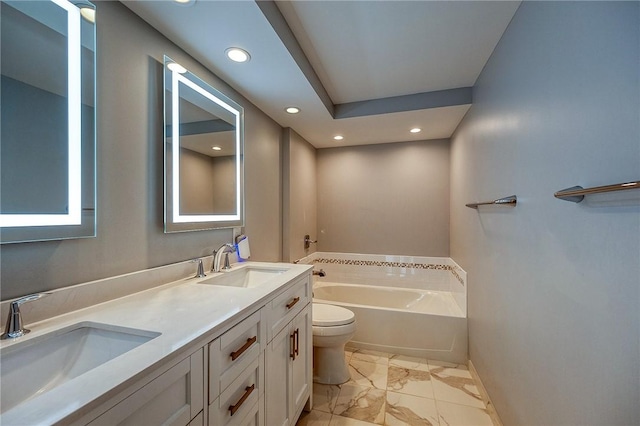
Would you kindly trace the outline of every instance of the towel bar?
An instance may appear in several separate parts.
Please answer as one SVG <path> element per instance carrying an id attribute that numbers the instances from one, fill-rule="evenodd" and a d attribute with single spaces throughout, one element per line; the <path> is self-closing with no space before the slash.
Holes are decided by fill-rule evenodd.
<path id="1" fill-rule="evenodd" d="M 485 205 L 504 205 L 512 207 L 515 207 L 517 203 L 517 197 L 514 195 L 502 198 L 491 201 L 476 203 L 472 203 L 466 204 L 466 207 L 476 209 L 480 206 Z"/>
<path id="2" fill-rule="evenodd" d="M 578 203 L 582 201 L 585 195 L 618 191 L 634 189 L 640 189 L 640 181 L 634 181 L 636 182 L 631 182 L 609 185 L 587 188 L 586 189 L 580 186 L 576 186 L 558 191 L 554 194 L 555 197 L 564 200 Z"/>

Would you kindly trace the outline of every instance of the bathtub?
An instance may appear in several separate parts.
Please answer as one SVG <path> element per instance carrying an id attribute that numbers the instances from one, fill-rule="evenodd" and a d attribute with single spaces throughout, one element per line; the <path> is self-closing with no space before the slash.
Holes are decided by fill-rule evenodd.
<path id="1" fill-rule="evenodd" d="M 317 252 L 306 258 L 301 259 L 301 263 L 313 264 L 315 270 L 325 270 L 325 277 L 315 277 L 313 289 L 313 302 L 343 306 L 355 313 L 357 325 L 356 333 L 348 345 L 355 348 L 367 349 L 458 363 L 467 363 L 466 278 L 466 273 L 449 258 L 390 256 Z"/>

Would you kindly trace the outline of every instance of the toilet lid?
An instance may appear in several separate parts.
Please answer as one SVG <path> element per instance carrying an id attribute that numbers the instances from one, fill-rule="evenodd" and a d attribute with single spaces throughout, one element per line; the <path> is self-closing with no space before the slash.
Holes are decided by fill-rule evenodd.
<path id="1" fill-rule="evenodd" d="M 334 326 L 343 325 L 351 323 L 355 320 L 355 314 L 351 311 L 345 308 L 329 304 L 313 303 L 312 306 L 312 324 L 315 326 Z"/>

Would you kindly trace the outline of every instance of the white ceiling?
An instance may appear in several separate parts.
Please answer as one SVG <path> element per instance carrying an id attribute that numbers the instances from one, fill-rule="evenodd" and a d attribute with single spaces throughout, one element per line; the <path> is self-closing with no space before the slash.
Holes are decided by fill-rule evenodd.
<path id="1" fill-rule="evenodd" d="M 292 128 L 317 148 L 378 143 L 445 138 L 451 135 L 470 106 L 468 101 L 456 101 L 450 106 L 431 108 L 409 102 L 405 96 L 473 86 L 477 78 L 519 5 L 519 1 L 383 1 L 378 0 L 277 2 L 277 10 L 263 13 L 268 2 L 234 1 L 197 0 L 194 4 L 183 6 L 169 0 L 147 1 L 122 1 L 125 5 L 232 86 L 282 126 Z M 337 119 L 333 118 L 333 105 L 362 101 L 366 111 L 367 101 L 393 97 L 393 101 L 377 101 L 377 105 L 389 105 L 388 113 Z M 224 52 L 231 45 L 250 51 L 251 61 L 239 65 L 226 59 Z M 283 109 L 292 104 L 302 109 L 301 114 L 289 115 Z M 291 38 L 278 22 L 283 16 L 295 38 Z M 412 127 L 421 127 L 424 131 L 415 135 L 408 132 Z M 339 143 L 331 138 L 338 133 L 346 138 Z M 317 77 L 311 75 L 305 64 L 310 64 Z M 301 57 L 295 46 L 301 47 L 305 57 Z"/>

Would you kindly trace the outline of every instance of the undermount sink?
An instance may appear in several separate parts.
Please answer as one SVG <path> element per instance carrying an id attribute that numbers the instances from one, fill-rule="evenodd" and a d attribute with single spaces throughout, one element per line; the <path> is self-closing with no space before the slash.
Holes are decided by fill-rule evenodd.
<path id="1" fill-rule="evenodd" d="M 287 268 L 274 268 L 250 266 L 231 271 L 199 282 L 201 284 L 217 285 L 247 288 L 254 288 L 262 285 L 270 281 L 279 275 L 290 270 Z"/>
<path id="2" fill-rule="evenodd" d="M 0 371 L 1 375 L 0 388 L 2 397 L 0 401 L 0 412 L 4 412 L 32 398 L 49 391 L 64 383 L 85 373 L 157 337 L 161 333 L 89 322 L 83 322 L 3 348 L 0 352 Z"/>

